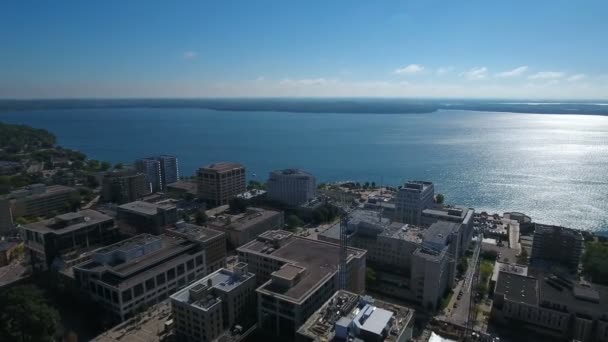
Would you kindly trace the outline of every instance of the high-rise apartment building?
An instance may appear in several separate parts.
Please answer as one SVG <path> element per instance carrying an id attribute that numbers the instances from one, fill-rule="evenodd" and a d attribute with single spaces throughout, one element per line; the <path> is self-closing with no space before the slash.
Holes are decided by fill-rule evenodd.
<path id="1" fill-rule="evenodd" d="M 313 175 L 305 171 L 298 169 L 285 169 L 270 172 L 268 183 L 268 198 L 292 206 L 298 206 L 306 203 L 315 197 L 316 187 L 316 180 Z"/>
<path id="2" fill-rule="evenodd" d="M 584 239 L 580 231 L 558 226 L 552 226 L 540 224 L 535 224 L 533 240 L 531 260 L 533 263 L 544 262 L 556 263 L 572 270 L 576 270 L 579 264 L 583 252 L 584 244 Z"/>
<path id="3" fill-rule="evenodd" d="M 417 225 L 422 223 L 421 218 L 423 210 L 427 209 L 432 207 L 434 202 L 434 186 L 432 182 L 420 181 L 409 181 L 402 187 L 401 187 L 397 193 L 395 204 L 395 219 L 400 222 Z"/>
<path id="4" fill-rule="evenodd" d="M 102 190 L 101 197 L 103 201 L 121 204 L 135 201 L 150 193 L 150 188 L 147 184 L 145 174 L 130 170 L 122 171 L 109 172 L 104 175 L 102 182 Z"/>
<path id="5" fill-rule="evenodd" d="M 219 162 L 200 168 L 197 173 L 198 189 L 199 198 L 206 200 L 209 204 L 218 206 L 228 204 L 230 200 L 237 195 L 246 191 L 246 171 L 244 166 L 238 163 L 226 162 Z"/>
<path id="6" fill-rule="evenodd" d="M 135 167 L 137 171 L 144 174 L 151 192 L 165 191 L 167 185 L 176 182 L 179 178 L 178 162 L 176 157 L 165 155 L 160 155 L 139 159 L 135 161 Z"/>
<path id="7" fill-rule="evenodd" d="M 256 322 L 256 287 L 255 274 L 248 272 L 246 263 L 238 263 L 231 269 L 221 269 L 206 276 L 174 294 L 170 297 L 171 301 L 176 341 L 181 342 L 222 341 L 222 335 L 236 337 L 238 333 L 247 332 Z M 225 339 L 230 342 L 235 339 Z"/>

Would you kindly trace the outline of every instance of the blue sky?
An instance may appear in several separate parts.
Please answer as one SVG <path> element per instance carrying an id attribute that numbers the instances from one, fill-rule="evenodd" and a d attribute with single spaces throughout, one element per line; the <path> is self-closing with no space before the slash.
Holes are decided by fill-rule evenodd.
<path id="1" fill-rule="evenodd" d="M 8 1 L 0 4 L 0 98 L 137 97 L 323 96 L 563 98 L 608 98 L 608 1 L 422 1 L 97 1 Z"/>

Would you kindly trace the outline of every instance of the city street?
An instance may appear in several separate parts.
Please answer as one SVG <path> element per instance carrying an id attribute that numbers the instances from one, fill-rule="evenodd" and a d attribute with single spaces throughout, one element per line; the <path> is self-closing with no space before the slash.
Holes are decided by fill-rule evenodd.
<path id="1" fill-rule="evenodd" d="M 437 317 L 438 319 L 454 323 L 460 325 L 466 325 L 468 317 L 470 300 L 471 296 L 470 295 L 473 288 L 472 283 L 476 265 L 479 258 L 481 244 L 478 242 L 473 242 L 475 243 L 473 256 L 469 262 L 469 267 L 466 272 L 464 279 L 459 282 L 454 289 L 454 293 L 442 316 Z M 462 290 L 462 294 L 460 299 L 457 297 Z"/>

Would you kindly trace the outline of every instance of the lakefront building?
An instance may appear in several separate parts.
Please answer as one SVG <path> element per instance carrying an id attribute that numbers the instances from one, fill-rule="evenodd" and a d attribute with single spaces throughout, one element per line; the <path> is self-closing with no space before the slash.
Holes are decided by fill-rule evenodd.
<path id="1" fill-rule="evenodd" d="M 315 198 L 316 186 L 316 180 L 313 175 L 305 171 L 298 169 L 285 169 L 270 172 L 269 178 L 267 183 L 268 191 L 268 198 L 294 207 L 304 204 Z"/>
<path id="2" fill-rule="evenodd" d="M 545 263 L 558 264 L 573 271 L 577 270 L 583 252 L 584 244 L 584 239 L 580 231 L 572 229 L 556 226 L 545 225 L 536 223 L 534 232 L 531 259 L 534 264 Z"/>
<path id="3" fill-rule="evenodd" d="M 395 202 L 395 219 L 400 222 L 417 225 L 422 224 L 422 213 L 424 210 L 432 207 L 434 203 L 434 186 L 432 182 L 420 181 L 409 181 L 398 190 Z"/>
<path id="4" fill-rule="evenodd" d="M 214 341 L 224 335 L 232 337 L 232 341 L 241 340 L 233 338 L 238 336 L 242 337 L 256 322 L 256 287 L 255 274 L 248 271 L 247 263 L 238 263 L 231 269 L 220 269 L 191 284 L 187 287 L 177 292 L 170 297 L 171 301 L 175 335 L 178 342 Z"/>
<path id="5" fill-rule="evenodd" d="M 137 171 L 144 174 L 151 192 L 165 191 L 167 185 L 172 183 L 177 182 L 179 173 L 177 158 L 173 156 L 163 155 L 149 157 L 135 160 L 135 167 Z"/>
<path id="6" fill-rule="evenodd" d="M 264 333 L 287 340 L 293 340 L 297 329 L 339 289 L 339 265 L 340 247 L 336 244 L 299 237 L 286 231 L 277 230 L 265 232 L 252 241 L 237 249 L 239 261 L 247 263 L 250 271 L 256 275 L 258 285 L 257 292 L 258 328 Z M 361 293 L 365 290 L 366 250 L 348 247 L 344 272 L 347 290 L 356 293 Z"/>
<path id="7" fill-rule="evenodd" d="M 218 206 L 228 204 L 231 199 L 246 191 L 246 171 L 244 166 L 240 164 L 231 162 L 219 162 L 200 168 L 197 172 L 198 196 L 212 205 Z"/>
<path id="8" fill-rule="evenodd" d="M 109 311 L 113 313 L 116 320 L 122 321 L 134 315 L 139 310 L 153 305 L 168 298 L 171 294 L 206 275 L 208 259 L 205 246 L 194 239 L 192 240 L 170 235 L 155 236 L 147 234 L 142 234 L 97 250 L 89 261 L 78 265 L 73 268 L 75 280 L 78 287 L 96 301 L 100 303 Z M 223 238 L 223 233 L 207 230 L 208 239 Z"/>

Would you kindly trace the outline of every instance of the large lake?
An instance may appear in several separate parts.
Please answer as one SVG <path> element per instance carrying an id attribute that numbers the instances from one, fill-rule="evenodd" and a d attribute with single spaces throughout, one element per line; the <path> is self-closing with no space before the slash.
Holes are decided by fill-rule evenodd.
<path id="1" fill-rule="evenodd" d="M 249 179 L 265 180 L 270 169 L 297 167 L 312 171 L 321 182 L 341 180 L 373 181 L 377 183 L 396 185 L 408 179 L 430 180 L 436 184 L 436 191 L 445 194 L 446 202 L 465 205 L 492 212 L 521 211 L 531 215 L 535 221 L 597 231 L 608 229 L 608 116 L 598 116 L 494 113 L 463 111 L 440 111 L 430 114 L 330 114 L 216 111 L 203 109 L 107 109 L 29 111 L 0 114 L 0 121 L 25 124 L 47 129 L 56 134 L 61 145 L 82 151 L 95 159 L 129 163 L 136 158 L 158 153 L 178 155 L 181 175 L 192 175 L 198 167 L 211 162 L 224 160 L 241 162 L 247 166 Z"/>

